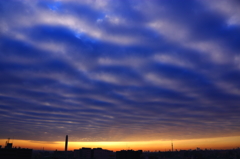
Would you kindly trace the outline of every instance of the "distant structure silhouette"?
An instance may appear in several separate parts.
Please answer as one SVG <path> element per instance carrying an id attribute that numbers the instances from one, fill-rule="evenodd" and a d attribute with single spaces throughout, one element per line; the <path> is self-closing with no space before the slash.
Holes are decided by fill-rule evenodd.
<path id="1" fill-rule="evenodd" d="M 11 143 L 10 142 L 10 138 L 7 139 L 9 140 L 7 140 L 5 145 L 5 149 L 11 149 L 13 144 Z"/>
<path id="2" fill-rule="evenodd" d="M 100 148 L 92 148 L 94 149 L 82 147 L 81 149 L 75 149 L 74 152 L 74 159 L 116 159 L 116 156 L 114 152 L 109 150 L 107 150 Z M 127 159 L 129 158 L 125 158 L 123 159 Z M 130 159 L 134 159 L 136 158 L 132 158 Z M 121 159 L 120 157 L 119 159 Z"/>
<path id="3" fill-rule="evenodd" d="M 173 153 L 173 142 L 171 143 L 172 151 Z"/>
<path id="4" fill-rule="evenodd" d="M 116 159 L 141 159 L 142 155 L 142 150 L 135 151 L 133 150 L 123 150 L 119 151 L 116 151 Z"/>
<path id="5" fill-rule="evenodd" d="M 68 144 L 68 135 L 66 135 L 65 146 L 65 152 L 67 152 Z"/>
<path id="6" fill-rule="evenodd" d="M 19 147 L 20 148 L 13 148 L 13 143 L 10 143 L 10 138 L 8 138 L 8 141 L 7 139 L 6 144 L 4 148 L 0 147 L 0 159 L 32 159 L 32 149 L 23 149 Z"/>

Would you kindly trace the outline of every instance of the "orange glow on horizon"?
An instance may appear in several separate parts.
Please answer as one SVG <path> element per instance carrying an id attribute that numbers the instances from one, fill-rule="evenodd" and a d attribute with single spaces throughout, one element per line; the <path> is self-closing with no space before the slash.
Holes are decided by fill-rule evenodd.
<path id="1" fill-rule="evenodd" d="M 113 142 L 68 142 L 68 150 L 70 151 L 84 147 L 94 148 L 101 147 L 101 148 L 110 150 L 114 151 L 132 149 L 132 150 L 155 151 L 169 151 L 171 148 L 171 141 L 165 141 L 159 140 L 157 141 L 147 141 Z M 182 150 L 195 149 L 198 147 L 202 149 L 230 149 L 240 147 L 240 136 L 236 136 L 232 137 L 228 137 L 208 138 L 201 139 L 181 140 L 177 140 L 173 141 L 174 146 L 174 150 Z M 64 141 L 58 142 L 38 141 L 28 140 L 15 140 L 9 142 L 13 142 L 13 147 L 17 147 L 28 148 L 38 150 L 42 150 L 44 147 L 44 150 L 54 150 L 63 151 L 64 149 L 65 143 Z M 3 148 L 7 139 L 0 139 L 0 146 L 1 144 Z"/>

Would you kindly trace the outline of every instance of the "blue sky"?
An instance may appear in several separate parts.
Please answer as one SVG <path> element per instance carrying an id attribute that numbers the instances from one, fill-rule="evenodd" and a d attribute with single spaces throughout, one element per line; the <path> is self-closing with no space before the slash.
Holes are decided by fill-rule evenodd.
<path id="1" fill-rule="evenodd" d="M 83 1 L 71 0 L 21 0 L 0 1 L 0 125 L 1 129 L 0 138 L 4 139 L 10 137 L 26 140 L 59 141 L 67 134 L 75 141 L 136 141 L 194 139 L 210 137 L 223 137 L 239 135 L 240 130 L 240 3 L 236 0 L 151 0 L 131 0 L 127 1 L 119 0 L 87 0 Z"/>

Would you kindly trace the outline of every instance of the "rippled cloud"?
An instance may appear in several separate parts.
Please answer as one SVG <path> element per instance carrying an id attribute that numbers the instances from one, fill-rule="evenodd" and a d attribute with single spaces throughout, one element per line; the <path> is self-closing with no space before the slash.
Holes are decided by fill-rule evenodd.
<path id="1" fill-rule="evenodd" d="M 175 0 L 165 1 L 110 1 L 92 0 L 81 2 L 74 0 L 63 1 L 47 0 L 42 1 L 16 0 L 0 1 L 0 114 L 1 138 L 14 137 L 18 139 L 60 141 L 67 133 L 74 141 L 133 141 L 183 139 L 211 137 L 232 136 L 238 135 L 240 131 L 240 88 L 240 19 L 238 8 L 240 4 L 235 0 L 214 0 L 210 2 L 206 0 L 180 1 Z"/>

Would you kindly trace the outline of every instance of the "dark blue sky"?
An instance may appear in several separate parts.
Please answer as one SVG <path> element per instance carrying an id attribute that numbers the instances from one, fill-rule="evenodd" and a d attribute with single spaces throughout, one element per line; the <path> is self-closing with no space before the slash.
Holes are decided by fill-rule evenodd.
<path id="1" fill-rule="evenodd" d="M 59 141 L 67 134 L 75 141 L 133 141 L 192 139 L 211 137 L 237 136 L 240 132 L 240 2 L 236 0 L 151 0 L 128 0 L 86 0 L 82 1 L 72 0 L 34 0 L 1 0 L 0 6 L 0 139 L 11 137 L 27 140 L 36 140 Z"/>

